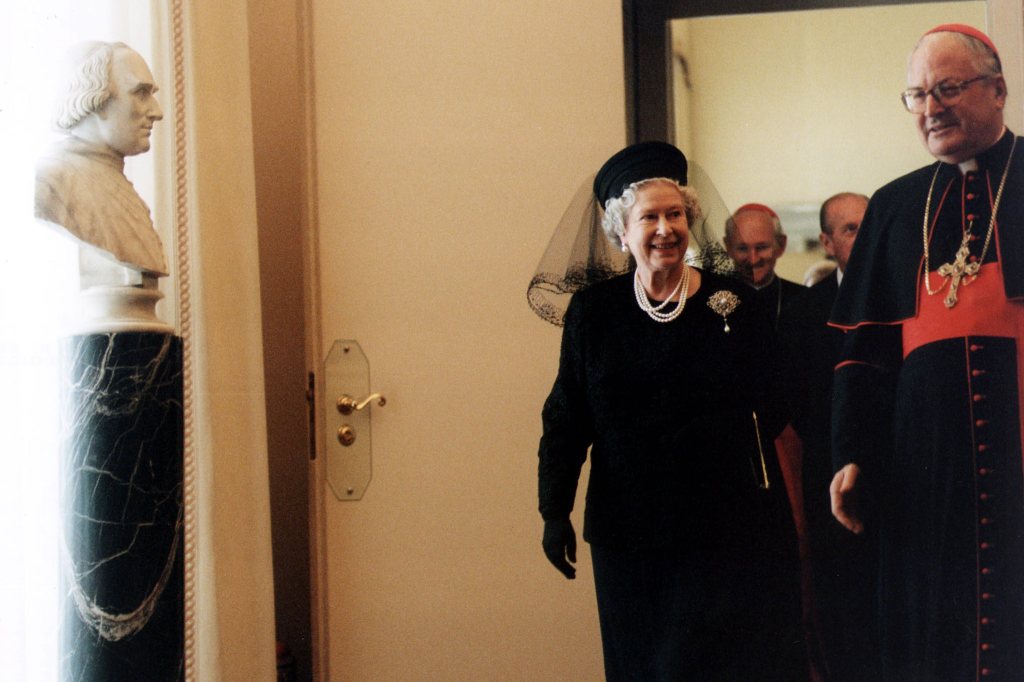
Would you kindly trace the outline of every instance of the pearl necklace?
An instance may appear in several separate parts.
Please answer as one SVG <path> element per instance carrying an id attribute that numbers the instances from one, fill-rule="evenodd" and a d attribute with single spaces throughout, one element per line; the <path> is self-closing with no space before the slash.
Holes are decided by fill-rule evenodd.
<path id="1" fill-rule="evenodd" d="M 690 268 L 684 264 L 684 271 L 674 291 L 660 304 L 656 306 L 652 305 L 640 280 L 639 271 L 635 271 L 634 282 L 634 291 L 636 300 L 640 308 L 652 319 L 658 322 L 664 323 L 672 321 L 682 313 L 686 304 L 690 275 Z M 679 297 L 675 308 L 669 312 L 661 312 L 676 295 Z"/>

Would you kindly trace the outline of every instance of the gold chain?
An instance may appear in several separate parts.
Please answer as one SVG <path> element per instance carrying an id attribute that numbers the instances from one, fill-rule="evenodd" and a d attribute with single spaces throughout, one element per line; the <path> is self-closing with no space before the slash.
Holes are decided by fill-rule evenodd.
<path id="1" fill-rule="evenodd" d="M 931 295 L 938 293 L 943 288 L 933 291 L 930 286 L 929 244 L 928 233 L 930 206 L 937 177 L 942 164 L 940 162 L 937 166 L 930 185 L 926 201 L 922 231 L 924 255 L 924 281 L 927 293 Z M 1004 169 L 993 205 L 989 224 L 985 240 L 978 263 L 982 264 L 990 245 L 999 205 L 1001 200 L 1013 154 L 1018 139 L 1014 137 L 1010 152 Z M 964 231 L 965 243 L 967 233 L 973 224 L 973 220 Z"/>

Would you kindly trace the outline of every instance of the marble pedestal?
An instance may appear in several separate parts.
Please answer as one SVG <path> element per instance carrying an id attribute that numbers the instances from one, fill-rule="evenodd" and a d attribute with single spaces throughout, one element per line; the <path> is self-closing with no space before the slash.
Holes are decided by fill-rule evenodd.
<path id="1" fill-rule="evenodd" d="M 65 385 L 62 429 L 63 585 L 64 602 L 61 629 L 61 676 L 63 680 L 183 680 L 184 644 L 183 591 L 183 451 L 182 346 L 180 337 L 157 331 L 119 331 L 79 334 L 65 339 L 62 351 Z"/>

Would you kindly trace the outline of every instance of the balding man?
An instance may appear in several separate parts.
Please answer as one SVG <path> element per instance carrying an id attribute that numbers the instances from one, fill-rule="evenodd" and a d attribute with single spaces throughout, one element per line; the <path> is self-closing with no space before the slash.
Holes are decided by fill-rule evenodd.
<path id="1" fill-rule="evenodd" d="M 749 203 L 740 207 L 726 221 L 724 243 L 728 255 L 735 265 L 737 273 L 742 280 L 756 291 L 755 297 L 769 314 L 773 327 L 778 330 L 781 311 L 790 300 L 805 289 L 799 284 L 782 279 L 775 274 L 776 261 L 785 253 L 787 239 L 778 216 L 774 210 L 763 204 Z"/>

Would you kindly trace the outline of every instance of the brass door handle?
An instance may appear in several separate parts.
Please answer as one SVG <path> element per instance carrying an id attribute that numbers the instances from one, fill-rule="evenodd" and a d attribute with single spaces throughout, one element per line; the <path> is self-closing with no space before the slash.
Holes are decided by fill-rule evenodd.
<path id="1" fill-rule="evenodd" d="M 369 409 L 374 401 L 382 407 L 386 401 L 383 395 L 372 391 L 369 372 L 369 363 L 358 342 L 350 339 L 339 339 L 334 341 L 323 363 L 324 377 L 321 402 L 322 406 L 317 413 L 323 424 L 322 433 L 325 437 L 318 438 L 317 445 L 323 447 L 325 454 L 324 472 L 327 484 L 338 501 L 361 501 L 372 477 L 372 426 L 373 410 Z"/>
<path id="2" fill-rule="evenodd" d="M 359 411 L 365 408 L 371 402 L 376 398 L 380 407 L 386 405 L 386 398 L 382 395 L 378 393 L 372 393 L 361 401 L 357 401 L 349 395 L 345 394 L 338 398 L 336 403 L 338 411 L 342 414 L 348 415 L 355 411 Z"/>

